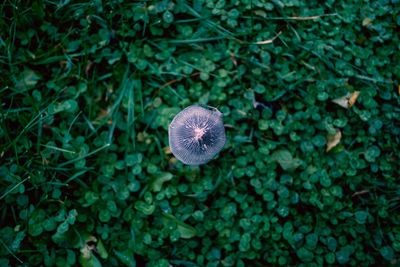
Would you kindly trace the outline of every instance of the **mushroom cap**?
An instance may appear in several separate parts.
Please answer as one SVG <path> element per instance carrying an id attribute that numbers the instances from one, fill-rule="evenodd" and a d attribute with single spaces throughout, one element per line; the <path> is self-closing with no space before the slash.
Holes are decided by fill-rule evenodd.
<path id="1" fill-rule="evenodd" d="M 224 147 L 226 140 L 225 131 L 222 118 L 222 113 L 215 108 L 208 109 L 198 105 L 194 105 L 187 107 L 176 115 L 169 126 L 169 142 L 172 153 L 176 158 L 185 164 L 190 165 L 199 165 L 204 164 L 211 160 Z"/>

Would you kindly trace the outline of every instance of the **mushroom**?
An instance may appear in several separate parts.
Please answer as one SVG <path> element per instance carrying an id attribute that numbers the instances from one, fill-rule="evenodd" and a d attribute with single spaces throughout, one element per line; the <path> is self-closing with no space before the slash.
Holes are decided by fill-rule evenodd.
<path id="1" fill-rule="evenodd" d="M 222 114 L 217 108 L 206 108 L 199 105 L 192 105 L 184 109 L 176 115 L 169 126 L 169 142 L 171 151 L 176 158 L 185 164 L 190 165 L 199 165 L 204 164 L 211 160 L 218 153 L 219 153 L 225 144 L 226 140 L 225 131 L 222 118 Z"/>

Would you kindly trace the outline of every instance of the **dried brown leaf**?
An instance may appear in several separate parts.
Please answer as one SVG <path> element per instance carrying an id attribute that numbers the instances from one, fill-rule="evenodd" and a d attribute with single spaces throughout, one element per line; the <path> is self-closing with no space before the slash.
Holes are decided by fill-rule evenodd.
<path id="1" fill-rule="evenodd" d="M 331 101 L 337 104 L 347 109 L 353 106 L 355 103 L 360 94 L 360 91 L 356 91 L 352 93 L 347 93 L 346 95 Z"/>
<path id="2" fill-rule="evenodd" d="M 355 103 L 360 94 L 360 91 L 355 91 L 351 96 L 348 102 L 349 108 L 353 106 Z"/>
<path id="3" fill-rule="evenodd" d="M 354 193 L 352 196 L 353 197 L 358 195 L 362 195 L 370 192 L 371 191 L 367 189 L 365 190 L 359 191 Z"/>
<path id="4" fill-rule="evenodd" d="M 342 136 L 341 131 L 337 129 L 335 134 L 327 136 L 327 146 L 326 150 L 327 152 L 331 150 L 333 148 L 338 145 L 340 141 Z"/>
<path id="5" fill-rule="evenodd" d="M 261 45 L 265 44 L 269 44 L 273 42 L 282 32 L 280 31 L 278 34 L 271 39 L 257 42 L 255 44 Z"/>

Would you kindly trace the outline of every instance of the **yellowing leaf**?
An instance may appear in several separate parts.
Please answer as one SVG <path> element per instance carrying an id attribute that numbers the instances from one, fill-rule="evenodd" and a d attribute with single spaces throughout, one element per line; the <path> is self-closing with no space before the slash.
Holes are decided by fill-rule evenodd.
<path id="1" fill-rule="evenodd" d="M 168 155 L 172 153 L 170 147 L 168 146 L 163 148 L 164 153 Z"/>
<path id="2" fill-rule="evenodd" d="M 349 108 L 354 105 L 357 99 L 360 94 L 360 92 L 359 91 L 355 91 L 351 96 L 348 102 Z"/>
<path id="3" fill-rule="evenodd" d="M 342 136 L 341 131 L 337 129 L 335 134 L 333 135 L 328 135 L 327 138 L 327 146 L 326 150 L 327 152 L 331 150 L 334 147 L 338 145 L 340 141 Z"/>
<path id="4" fill-rule="evenodd" d="M 25 90 L 33 87 L 37 84 L 41 77 L 31 69 L 25 69 L 22 73 L 20 78 L 16 83 L 16 88 L 20 90 Z"/>
<path id="5" fill-rule="evenodd" d="M 272 154 L 270 158 L 272 161 L 276 161 L 282 168 L 283 169 L 288 171 L 292 171 L 299 167 L 302 163 L 302 160 L 301 160 L 297 158 L 293 158 L 293 157 L 289 151 L 287 150 L 281 149 L 283 150 L 278 150 L 273 153 Z"/>
<path id="6" fill-rule="evenodd" d="M 372 22 L 372 19 L 367 17 L 368 18 L 364 18 L 362 22 L 362 26 L 367 27 L 365 26 L 369 26 Z"/>
<path id="7" fill-rule="evenodd" d="M 162 189 L 162 187 L 163 183 L 172 179 L 173 177 L 174 176 L 170 173 L 166 172 L 162 172 L 162 173 L 156 175 L 153 179 L 151 185 L 150 183 L 150 187 L 153 191 L 158 192 Z"/>
<path id="8" fill-rule="evenodd" d="M 347 109 L 353 106 L 355 103 L 360 94 L 360 92 L 358 91 L 356 91 L 352 93 L 347 93 L 346 95 L 336 99 L 335 99 L 331 101 Z"/>

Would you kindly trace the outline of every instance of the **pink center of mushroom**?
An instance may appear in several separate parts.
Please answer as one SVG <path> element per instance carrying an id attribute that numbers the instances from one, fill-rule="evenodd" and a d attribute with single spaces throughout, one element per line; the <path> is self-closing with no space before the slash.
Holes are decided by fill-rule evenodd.
<path id="1" fill-rule="evenodd" d="M 195 128 L 194 131 L 194 136 L 195 140 L 200 140 L 203 136 L 205 133 L 205 128 Z"/>

